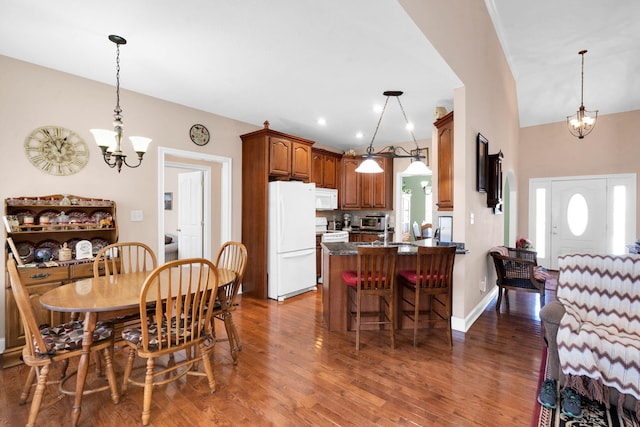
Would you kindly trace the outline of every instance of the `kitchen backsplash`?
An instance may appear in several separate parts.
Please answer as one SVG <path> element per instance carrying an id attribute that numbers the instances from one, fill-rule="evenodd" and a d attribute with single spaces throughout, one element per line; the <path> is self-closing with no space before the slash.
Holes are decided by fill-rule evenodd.
<path id="1" fill-rule="evenodd" d="M 316 211 L 316 217 L 326 217 L 328 221 L 335 220 L 343 222 L 343 214 L 347 213 L 351 215 L 351 220 L 353 225 L 359 224 L 359 219 L 368 215 L 383 215 L 390 214 L 389 225 L 391 227 L 395 227 L 395 216 L 393 211 L 374 211 L 376 210 L 368 211 L 362 210 L 354 211 L 350 210 L 348 211 L 334 210 L 329 211 Z"/>

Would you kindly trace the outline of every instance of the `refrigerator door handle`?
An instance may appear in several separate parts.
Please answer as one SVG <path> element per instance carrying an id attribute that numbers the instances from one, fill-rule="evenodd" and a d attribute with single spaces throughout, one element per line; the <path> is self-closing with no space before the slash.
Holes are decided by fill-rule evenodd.
<path id="1" fill-rule="evenodd" d="M 301 250 L 300 250 L 293 252 L 281 254 L 282 258 L 295 258 L 300 257 L 307 256 L 310 254 L 315 253 L 316 249 L 312 248 L 313 249 Z"/>
<path id="2" fill-rule="evenodd" d="M 278 238 L 278 242 L 282 242 L 284 237 L 285 229 L 285 225 L 284 227 L 285 222 L 284 213 L 285 212 L 284 205 L 284 201 L 282 197 L 278 197 L 278 213 L 277 217 L 279 222 L 278 227 L 280 232 Z M 281 244 L 279 243 L 278 247 Z"/>

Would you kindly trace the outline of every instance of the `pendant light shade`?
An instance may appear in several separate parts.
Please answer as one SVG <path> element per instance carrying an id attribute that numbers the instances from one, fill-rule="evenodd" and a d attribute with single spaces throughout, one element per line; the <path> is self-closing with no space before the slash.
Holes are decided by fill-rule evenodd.
<path id="1" fill-rule="evenodd" d="M 420 149 L 414 136 L 413 129 L 410 125 L 399 98 L 404 93 L 401 91 L 386 91 L 382 94 L 387 97 L 372 139 L 367 149 L 367 154 L 363 156 L 365 160 L 354 170 L 359 173 L 381 173 L 384 171 L 373 158 L 410 158 L 414 160 L 403 173 L 406 175 L 428 175 L 432 174 L 427 165 L 421 160 L 426 158 L 419 153 L 427 149 Z M 406 127 L 410 132 L 413 140 L 416 146 L 415 154 L 409 152 L 402 147 L 396 146 L 388 146 L 384 148 L 378 153 L 374 153 L 373 144 L 388 103 L 390 97 L 395 97 L 398 101 L 401 110 L 406 122 Z M 406 154 L 397 154 L 398 150 Z"/>

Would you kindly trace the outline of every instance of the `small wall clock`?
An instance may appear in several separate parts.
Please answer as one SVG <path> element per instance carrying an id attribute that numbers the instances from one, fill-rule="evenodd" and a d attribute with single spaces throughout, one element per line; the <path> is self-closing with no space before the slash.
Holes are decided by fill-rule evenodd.
<path id="1" fill-rule="evenodd" d="M 210 134 L 208 130 L 204 125 L 200 124 L 195 124 L 190 128 L 190 132 L 189 132 L 191 140 L 197 145 L 202 146 L 206 145 L 210 139 Z"/>
<path id="2" fill-rule="evenodd" d="M 89 159 L 89 151 L 87 146 L 83 139 L 73 131 L 60 126 L 55 126 L 43 126 L 35 129 L 31 133 L 25 140 L 24 144 L 26 156 L 35 167 L 51 175 L 64 176 L 75 174 L 85 167 Z"/>

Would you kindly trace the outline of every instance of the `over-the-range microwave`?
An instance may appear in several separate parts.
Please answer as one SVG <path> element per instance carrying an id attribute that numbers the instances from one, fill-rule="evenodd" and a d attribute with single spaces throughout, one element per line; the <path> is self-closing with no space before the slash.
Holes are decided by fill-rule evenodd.
<path id="1" fill-rule="evenodd" d="M 338 208 L 338 190 L 336 189 L 316 188 L 316 210 L 334 210 Z"/>

